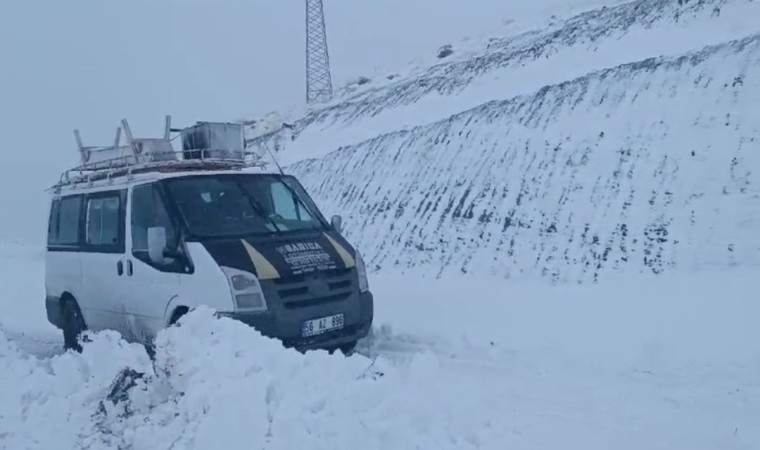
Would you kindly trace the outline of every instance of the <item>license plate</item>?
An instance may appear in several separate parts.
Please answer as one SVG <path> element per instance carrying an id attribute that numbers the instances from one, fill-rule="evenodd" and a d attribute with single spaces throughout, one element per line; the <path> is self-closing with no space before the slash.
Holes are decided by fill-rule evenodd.
<path id="1" fill-rule="evenodd" d="M 344 328 L 344 314 L 337 314 L 303 322 L 302 327 L 302 337 L 309 337 Z"/>

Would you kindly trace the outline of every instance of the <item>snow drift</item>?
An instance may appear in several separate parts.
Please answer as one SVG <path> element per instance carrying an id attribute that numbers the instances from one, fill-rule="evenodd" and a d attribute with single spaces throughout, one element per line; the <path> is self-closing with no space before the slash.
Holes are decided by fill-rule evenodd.
<path id="1" fill-rule="evenodd" d="M 378 326 L 352 357 L 322 352 L 297 353 L 241 324 L 199 308 L 183 318 L 181 325 L 159 333 L 155 361 L 150 361 L 141 346 L 122 342 L 114 332 L 91 334 L 82 354 L 68 352 L 41 360 L 21 350 L 0 331 L 0 447 L 11 449 L 247 449 L 251 448 L 386 449 L 479 449 L 580 447 L 590 449 L 638 450 L 655 446 L 696 449 L 750 448 L 760 440 L 760 389 L 755 378 L 760 365 L 760 341 L 754 319 L 760 311 L 753 295 L 760 281 L 750 281 L 751 270 L 735 270 L 700 278 L 662 276 L 565 288 L 510 285 L 507 293 L 502 282 L 481 283 L 478 307 L 461 308 L 462 297 L 473 291 L 455 279 L 410 283 L 408 278 L 377 278 L 377 290 L 383 299 Z M 437 307 L 439 315 L 424 315 Z"/>
<path id="2" fill-rule="evenodd" d="M 222 438 L 226 449 L 261 448 L 358 448 L 374 449 L 419 447 L 428 448 L 476 448 L 483 442 L 497 448 L 498 436 L 507 430 L 492 427 L 494 418 L 472 398 L 462 398 L 441 381 L 437 362 L 429 356 L 418 356 L 407 370 L 391 370 L 381 358 L 351 357 L 314 352 L 303 355 L 283 348 L 280 342 L 263 337 L 244 324 L 227 319 L 216 319 L 211 310 L 199 309 L 184 318 L 181 325 L 160 333 L 153 367 L 140 346 L 126 344 L 110 332 L 91 336 L 81 355 L 69 352 L 43 362 L 24 354 L 0 334 L 1 391 L 0 440 L 5 448 L 123 448 L 142 449 L 165 448 L 200 449 L 215 448 Z M 112 382 L 124 368 L 128 376 L 115 386 Z"/>
<path id="3" fill-rule="evenodd" d="M 347 231 L 374 270 L 399 269 L 435 276 L 458 272 L 509 277 L 547 277 L 556 281 L 586 281 L 621 272 L 661 273 L 672 268 L 702 268 L 714 265 L 760 264 L 760 187 L 756 168 L 760 162 L 758 123 L 751 118 L 760 100 L 760 37 L 756 20 L 759 4 L 744 0 L 684 2 L 639 1 L 586 13 L 548 29 L 494 41 L 480 57 L 436 66 L 421 75 L 364 92 L 315 111 L 278 132 L 253 139 L 254 144 L 276 147 L 326 210 L 346 216 Z"/>

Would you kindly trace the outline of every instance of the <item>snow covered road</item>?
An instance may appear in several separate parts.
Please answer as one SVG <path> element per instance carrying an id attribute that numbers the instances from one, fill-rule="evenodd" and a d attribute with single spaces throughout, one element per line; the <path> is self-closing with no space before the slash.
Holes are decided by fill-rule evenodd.
<path id="1" fill-rule="evenodd" d="M 377 298 L 376 328 L 353 356 L 290 352 L 239 323 L 214 319 L 208 311 L 194 312 L 183 326 L 162 334 L 154 365 L 140 346 L 123 343 L 116 334 L 102 333 L 81 354 L 61 353 L 59 333 L 46 323 L 42 298 L 42 261 L 29 250 L 5 245 L 1 282 L 7 293 L 0 306 L 0 449 L 88 448 L 181 449 L 221 448 L 506 449 L 644 449 L 751 449 L 760 447 L 760 332 L 755 325 L 760 308 L 753 296 L 760 288 L 755 271 L 739 268 L 658 278 L 627 278 L 598 285 L 545 286 L 466 277 L 429 280 L 410 275 L 377 274 L 370 279 Z M 147 374 L 117 403 L 106 400 L 111 382 L 125 366 Z"/>

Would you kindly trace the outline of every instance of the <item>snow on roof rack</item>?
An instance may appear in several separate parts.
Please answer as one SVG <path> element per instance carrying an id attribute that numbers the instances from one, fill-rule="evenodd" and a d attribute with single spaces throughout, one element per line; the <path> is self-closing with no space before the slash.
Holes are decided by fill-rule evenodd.
<path id="1" fill-rule="evenodd" d="M 181 129 L 171 129 L 171 116 L 166 115 L 164 136 L 158 138 L 135 138 L 126 119 L 121 120 L 121 127 L 117 128 L 114 145 L 84 147 L 79 130 L 73 130 L 80 155 L 81 164 L 62 173 L 58 182 L 51 188 L 60 191 L 61 187 L 83 183 L 91 184 L 95 181 L 133 175 L 138 173 L 243 169 L 253 167 L 263 167 L 267 165 L 255 152 L 246 152 L 242 124 L 218 122 L 198 122 L 193 126 Z M 170 135 L 172 131 L 179 132 L 182 139 L 182 150 L 178 151 L 174 149 Z M 126 145 L 120 145 L 122 130 L 126 136 Z"/>

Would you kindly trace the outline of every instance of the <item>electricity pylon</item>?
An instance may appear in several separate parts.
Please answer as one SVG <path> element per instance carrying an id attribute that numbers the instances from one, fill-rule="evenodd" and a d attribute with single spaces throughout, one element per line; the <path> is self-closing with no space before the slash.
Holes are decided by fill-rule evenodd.
<path id="1" fill-rule="evenodd" d="M 306 0 L 306 91 L 307 103 L 329 99 L 333 93 L 325 26 L 323 0 Z"/>

